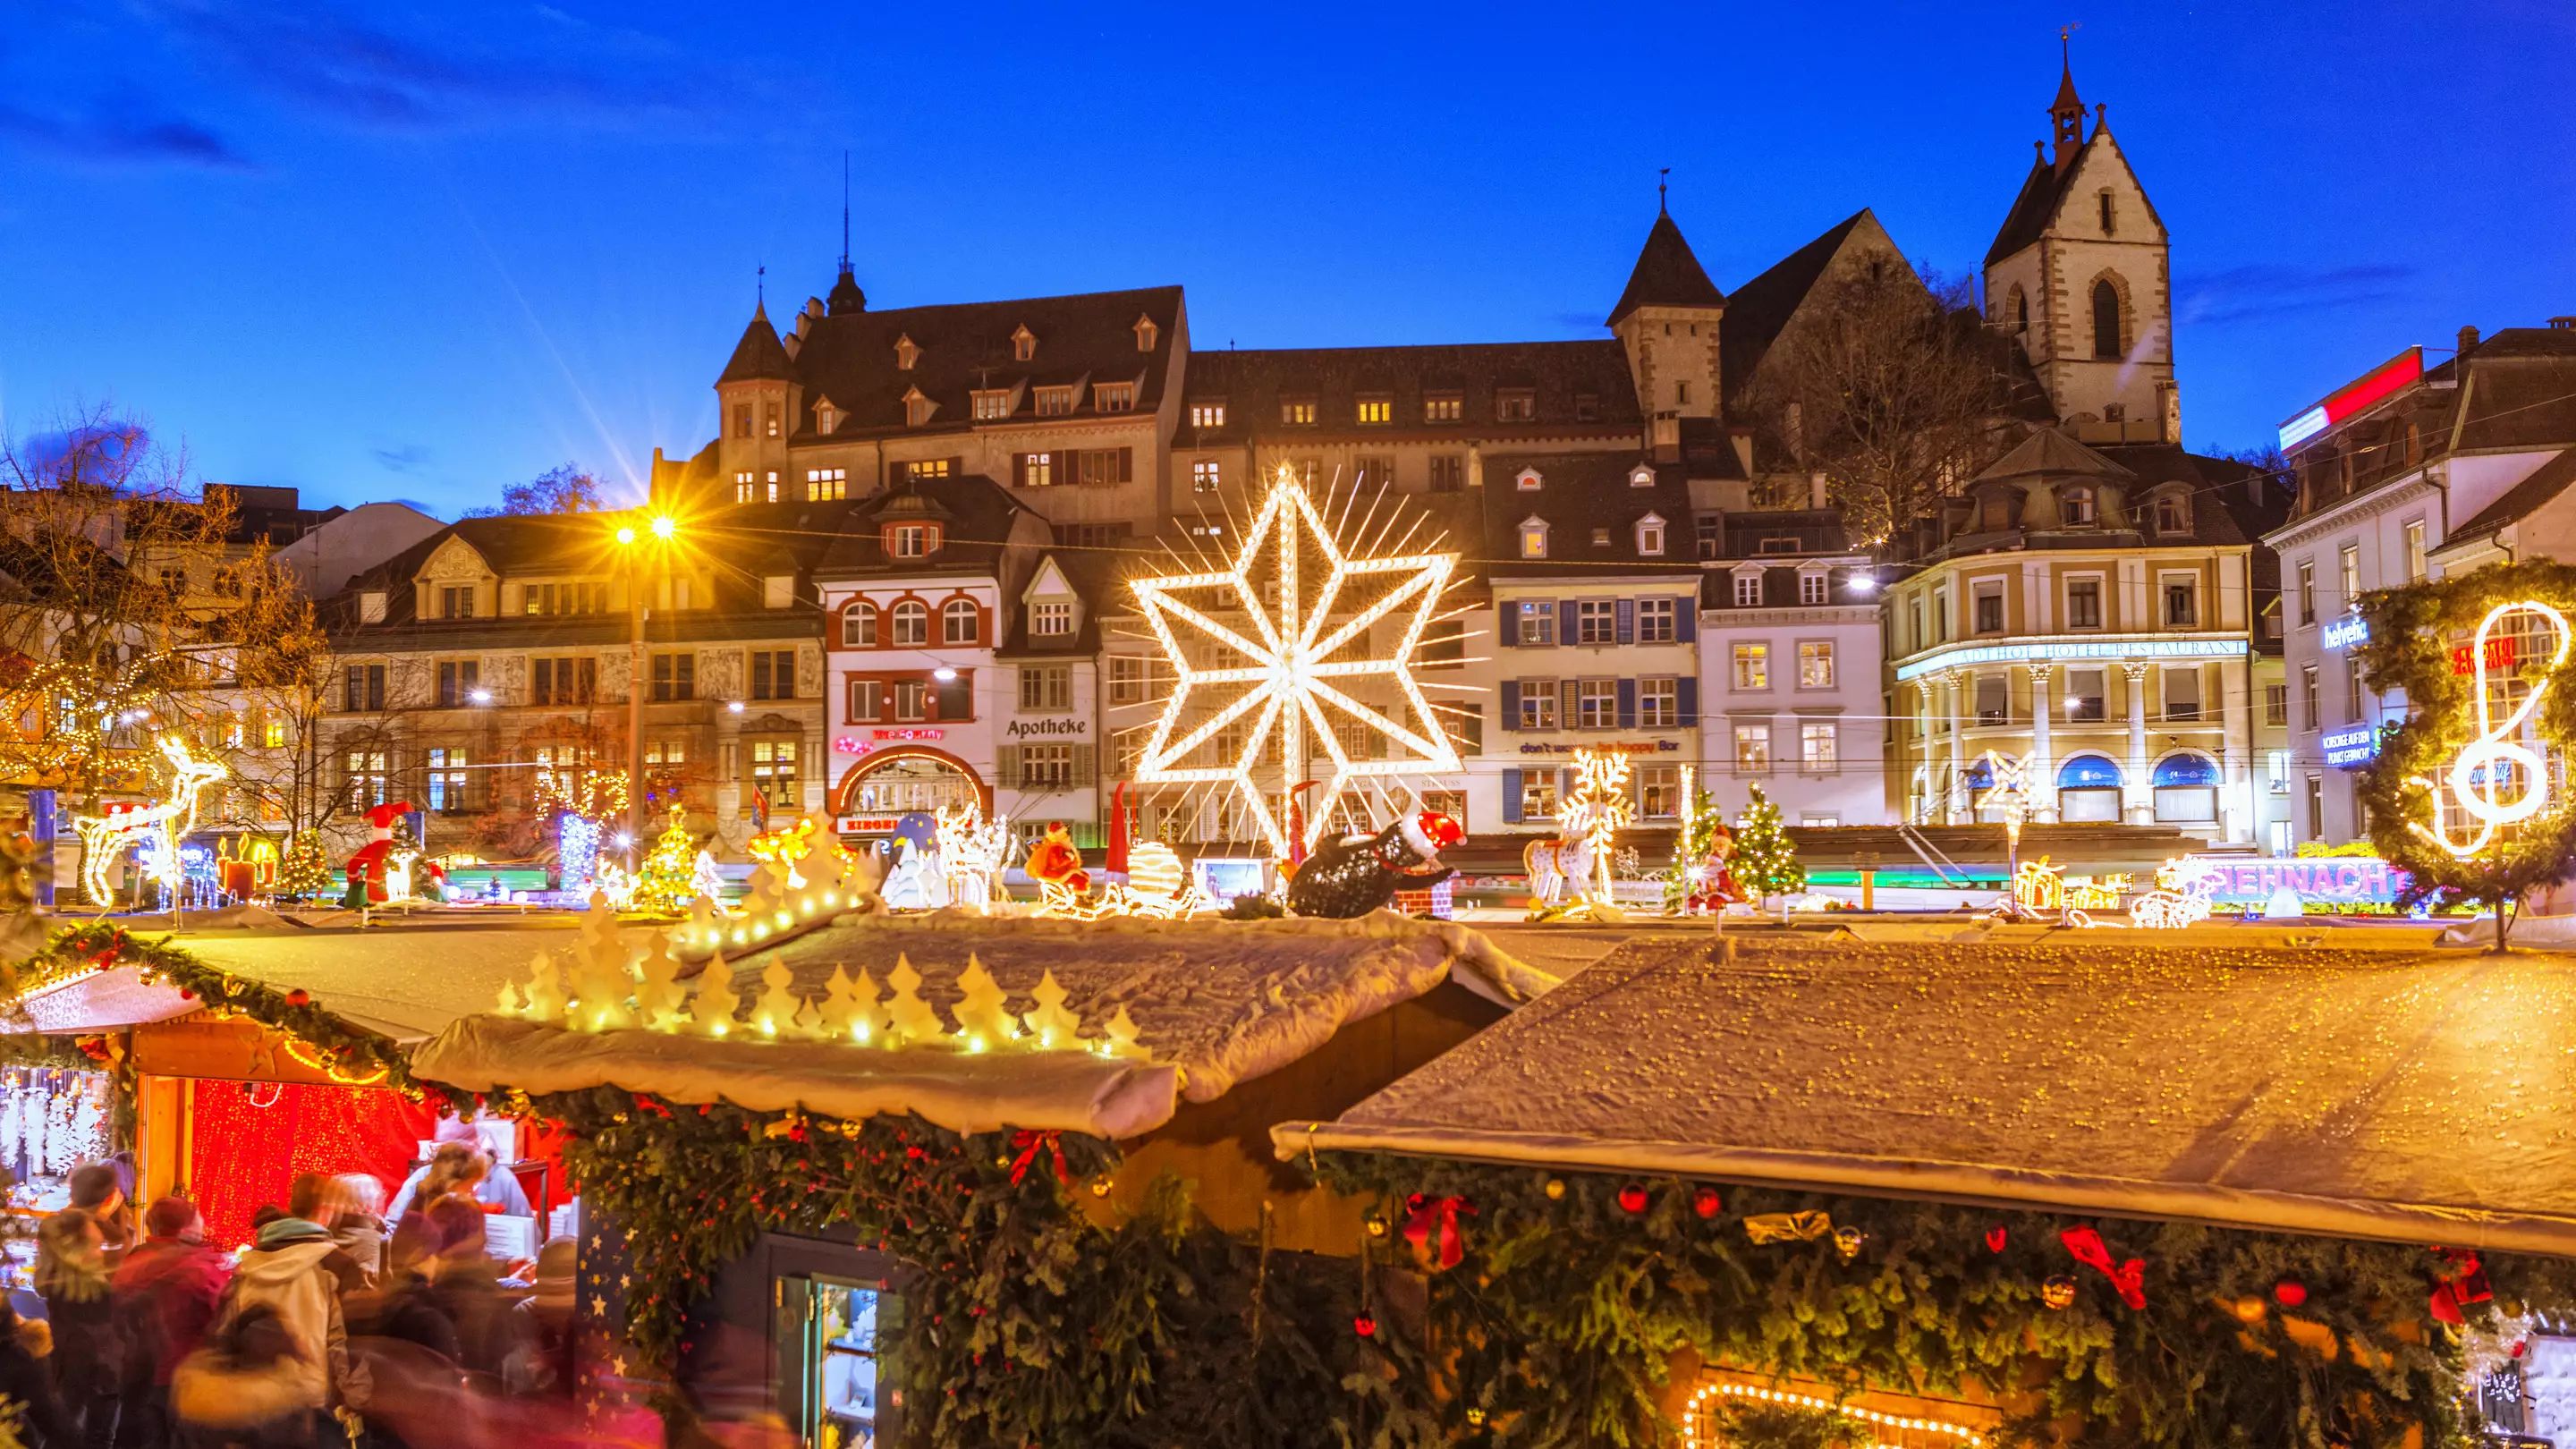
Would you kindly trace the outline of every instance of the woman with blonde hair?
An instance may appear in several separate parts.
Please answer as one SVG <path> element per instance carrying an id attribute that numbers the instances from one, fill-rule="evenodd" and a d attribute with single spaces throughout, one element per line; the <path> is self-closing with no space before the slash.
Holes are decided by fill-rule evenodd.
<path id="1" fill-rule="evenodd" d="M 348 1173 L 329 1180 L 325 1197 L 335 1212 L 331 1220 L 333 1240 L 356 1261 L 371 1282 L 382 1273 L 387 1229 L 383 1216 L 385 1194 L 381 1181 L 369 1173 Z"/>

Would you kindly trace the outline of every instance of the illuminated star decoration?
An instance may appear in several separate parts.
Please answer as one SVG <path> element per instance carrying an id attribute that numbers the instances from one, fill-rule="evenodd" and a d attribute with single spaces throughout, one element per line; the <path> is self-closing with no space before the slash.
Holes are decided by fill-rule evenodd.
<path id="1" fill-rule="evenodd" d="M 1450 583 L 1459 556 L 1441 551 L 1352 558 L 1291 468 L 1283 466 L 1223 568 L 1130 581 L 1137 602 L 1176 677 L 1176 686 L 1151 731 L 1134 776 L 1139 783 L 1223 784 L 1240 798 L 1276 856 L 1287 857 L 1291 843 L 1273 800 L 1313 773 L 1324 779 L 1299 844 L 1309 846 L 1331 825 L 1337 800 L 1356 781 L 1459 771 L 1460 759 L 1415 676 L 1414 657 Z M 1386 759 L 1350 759 L 1335 728 L 1336 717 L 1359 724 L 1392 747 Z M 1211 767 L 1182 763 L 1239 721 L 1245 729 L 1231 761 Z M 1400 702 L 1386 711 L 1347 692 L 1361 681 L 1382 682 Z M 1370 652 L 1370 629 L 1392 615 L 1402 622 L 1401 636 L 1382 655 Z M 1182 643 L 1182 630 L 1220 659 L 1214 666 L 1194 663 Z"/>

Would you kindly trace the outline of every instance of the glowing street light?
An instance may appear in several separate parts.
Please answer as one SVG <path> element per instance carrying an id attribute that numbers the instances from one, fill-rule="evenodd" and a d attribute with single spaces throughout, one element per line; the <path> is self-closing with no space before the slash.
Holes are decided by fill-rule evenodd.
<path id="1" fill-rule="evenodd" d="M 620 848 L 627 848 L 643 831 L 642 816 L 647 792 L 644 783 L 643 706 L 646 676 L 644 629 L 645 613 L 642 590 L 645 550 L 635 547 L 646 532 L 658 544 L 669 546 L 678 536 L 678 521 L 670 514 L 651 516 L 641 533 L 632 521 L 620 524 L 613 533 L 626 562 L 630 609 L 628 811 L 627 830 L 620 838 Z"/>

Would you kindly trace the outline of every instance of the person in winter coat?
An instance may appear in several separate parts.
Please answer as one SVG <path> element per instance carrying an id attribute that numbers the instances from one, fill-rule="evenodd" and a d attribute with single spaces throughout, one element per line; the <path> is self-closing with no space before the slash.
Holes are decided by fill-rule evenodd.
<path id="1" fill-rule="evenodd" d="M 202 1219 L 192 1202 L 167 1196 L 152 1204 L 144 1219 L 146 1235 L 111 1275 L 111 1296 L 125 1354 L 121 1445 L 141 1449 L 165 1449 L 171 1438 L 168 1407 L 170 1381 L 179 1362 L 206 1340 L 233 1269 L 228 1255 L 204 1243 Z"/>
<path id="2" fill-rule="evenodd" d="M 172 1383 L 173 1414 L 199 1449 L 314 1449 L 319 1407 L 312 1402 L 313 1361 L 303 1355 L 304 1340 L 285 1314 L 265 1300 L 241 1305 L 209 1343 L 179 1363 Z M 307 1268 L 301 1276 L 312 1282 L 328 1281 L 318 1270 Z"/>
<path id="3" fill-rule="evenodd" d="M 97 1222 L 87 1210 L 71 1206 L 51 1216 L 39 1227 L 35 1286 L 42 1297 L 53 1340 L 52 1369 L 56 1389 L 67 1415 L 82 1426 L 82 1442 L 94 1449 L 110 1449 L 114 1439 L 121 1389 L 121 1348 L 114 1320 L 103 1239 Z"/>
<path id="4" fill-rule="evenodd" d="M 346 1261 L 321 1224 L 289 1215 L 261 1227 L 254 1248 L 240 1259 L 217 1333 L 230 1336 L 254 1309 L 275 1316 L 288 1339 L 287 1355 L 257 1360 L 260 1379 L 279 1378 L 291 1387 L 296 1405 L 317 1412 L 337 1404 L 349 1379 L 346 1333 L 339 1295 L 341 1280 L 331 1260 Z M 174 1378 L 173 1405 L 183 1397 Z"/>
<path id="5" fill-rule="evenodd" d="M 51 1336 L 47 1322 L 21 1320 L 13 1307 L 0 1299 L 0 1396 L 21 1406 L 19 1433 L 31 1449 L 69 1449 L 80 1442 L 78 1424 L 65 1414 L 54 1386 L 50 1357 Z"/>
<path id="6" fill-rule="evenodd" d="M 332 1179 L 325 1198 L 333 1215 L 329 1222 L 335 1243 L 343 1249 L 372 1283 L 383 1274 L 385 1245 L 388 1229 L 383 1217 L 385 1194 L 381 1181 L 367 1173 L 350 1173 Z"/>
<path id="7" fill-rule="evenodd" d="M 332 1241 L 333 1251 L 325 1261 L 338 1282 L 339 1292 L 344 1296 L 367 1288 L 371 1276 L 354 1257 L 339 1245 L 336 1231 L 341 1213 L 341 1202 L 336 1192 L 336 1179 L 316 1174 L 300 1174 L 291 1185 L 287 1217 L 319 1226 Z"/>

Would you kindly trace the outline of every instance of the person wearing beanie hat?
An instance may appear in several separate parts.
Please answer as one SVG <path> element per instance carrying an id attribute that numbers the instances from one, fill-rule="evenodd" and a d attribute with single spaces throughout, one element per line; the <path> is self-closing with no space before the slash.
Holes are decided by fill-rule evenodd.
<path id="1" fill-rule="evenodd" d="M 206 1341 L 233 1269 L 228 1255 L 204 1242 L 202 1218 L 193 1202 L 172 1195 L 153 1202 L 144 1216 L 145 1237 L 116 1269 L 110 1282 L 115 1319 L 126 1352 L 122 1389 L 124 1441 L 151 1447 L 170 1441 L 169 1394 L 177 1364 Z"/>

